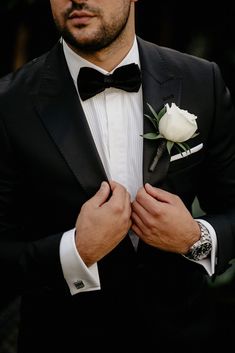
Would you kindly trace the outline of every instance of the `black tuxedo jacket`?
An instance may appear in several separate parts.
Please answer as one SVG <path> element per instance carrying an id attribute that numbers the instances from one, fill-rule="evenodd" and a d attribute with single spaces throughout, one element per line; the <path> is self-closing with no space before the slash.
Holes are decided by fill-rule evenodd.
<path id="1" fill-rule="evenodd" d="M 140 242 L 136 253 L 128 236 L 108 255 L 98 263 L 101 286 L 101 290 L 71 296 L 64 280 L 59 258 L 59 246 L 61 237 L 64 232 L 74 227 L 80 208 L 98 189 L 102 180 L 107 179 L 89 129 L 64 57 L 62 48 L 59 42 L 51 51 L 27 64 L 18 71 L 0 79 L 0 268 L 2 289 L 14 291 L 22 296 L 20 340 L 20 352 L 77 352 L 93 352 L 92 347 L 101 351 L 118 351 L 118 347 L 125 347 L 129 351 L 150 352 L 163 336 L 178 341 L 181 336 L 185 339 L 191 336 L 190 325 L 205 318 L 199 309 L 204 306 L 200 299 L 208 279 L 203 267 L 188 260 L 180 255 L 164 252 Z M 197 115 L 199 135 L 188 142 L 191 148 L 203 143 L 203 148 L 187 157 L 170 162 L 164 157 L 154 172 L 149 172 L 149 166 L 156 151 L 156 142 L 144 140 L 144 156 L 143 173 L 144 181 L 163 188 L 180 196 L 189 210 L 196 195 L 205 213 L 204 217 L 215 229 L 218 240 L 218 257 L 216 273 L 221 273 L 228 267 L 228 263 L 235 255 L 234 207 L 235 203 L 235 116 L 230 97 L 216 64 L 149 43 L 138 38 L 143 83 L 144 113 L 148 113 L 147 102 L 158 112 L 166 103 L 175 102 L 179 107 Z M 145 133 L 152 130 L 151 123 L 143 116 Z"/>

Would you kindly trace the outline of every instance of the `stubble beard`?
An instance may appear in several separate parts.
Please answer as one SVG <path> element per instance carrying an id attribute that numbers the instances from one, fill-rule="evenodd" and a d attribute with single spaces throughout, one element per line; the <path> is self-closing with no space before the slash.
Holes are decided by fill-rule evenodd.
<path id="1" fill-rule="evenodd" d="M 130 6 L 128 11 L 126 11 L 126 16 L 120 17 L 111 23 L 106 23 L 102 22 L 99 28 L 92 34 L 85 39 L 79 38 L 79 30 L 85 32 L 86 25 L 77 26 L 78 32 L 75 36 L 68 28 L 65 23 L 63 27 L 55 18 L 55 23 L 58 30 L 64 40 L 77 51 L 80 51 L 88 54 L 97 52 L 103 49 L 108 47 L 118 39 L 122 34 L 127 24 L 128 19 L 130 14 Z"/>

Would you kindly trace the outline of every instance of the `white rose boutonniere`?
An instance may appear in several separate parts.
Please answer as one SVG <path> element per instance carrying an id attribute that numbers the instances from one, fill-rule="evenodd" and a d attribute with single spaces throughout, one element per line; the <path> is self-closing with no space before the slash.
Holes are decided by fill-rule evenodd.
<path id="1" fill-rule="evenodd" d="M 179 108 L 175 103 L 172 103 L 170 107 L 167 103 L 161 111 L 157 114 L 150 104 L 147 104 L 152 114 L 152 116 L 145 114 L 146 117 L 151 121 L 154 126 L 155 132 L 147 133 L 141 136 L 144 138 L 153 140 L 157 139 L 161 139 L 156 155 L 150 167 L 150 171 L 154 171 L 158 161 L 166 147 L 169 155 L 173 146 L 177 148 L 180 153 L 184 151 L 191 151 L 186 141 L 198 135 L 196 131 L 198 127 L 196 122 L 197 116 Z"/>

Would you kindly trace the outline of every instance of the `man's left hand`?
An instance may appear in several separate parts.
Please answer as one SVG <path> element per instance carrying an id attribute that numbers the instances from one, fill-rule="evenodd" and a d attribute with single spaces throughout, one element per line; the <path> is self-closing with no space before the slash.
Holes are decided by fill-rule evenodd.
<path id="1" fill-rule="evenodd" d="M 161 189 L 153 187 L 149 184 L 145 184 L 145 187 L 140 188 L 135 199 L 132 204 L 132 229 L 144 242 L 150 245 L 166 251 L 183 254 L 187 253 L 191 245 L 195 243 L 200 237 L 200 230 L 199 226 L 190 213 L 182 201 L 178 196 Z"/>

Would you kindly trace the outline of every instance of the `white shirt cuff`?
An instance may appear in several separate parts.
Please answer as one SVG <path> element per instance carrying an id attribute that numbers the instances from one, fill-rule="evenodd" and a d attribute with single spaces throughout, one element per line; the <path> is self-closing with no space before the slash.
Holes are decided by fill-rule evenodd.
<path id="1" fill-rule="evenodd" d="M 75 243 L 75 228 L 64 233 L 61 239 L 60 246 L 60 259 L 64 277 L 68 285 L 71 295 L 76 294 L 80 292 L 84 292 L 96 290 L 100 290 L 100 283 L 97 262 L 88 268 L 83 261 L 80 256 L 77 250 Z"/>
<path id="2" fill-rule="evenodd" d="M 211 224 L 206 221 L 202 219 L 197 219 L 195 220 L 203 224 L 208 230 L 212 240 L 212 248 L 210 257 L 209 257 L 205 259 L 196 261 L 189 259 L 203 266 L 209 275 L 210 276 L 212 276 L 215 272 L 216 259 L 217 249 L 217 240 L 216 233 L 214 229 L 211 225 Z"/>

